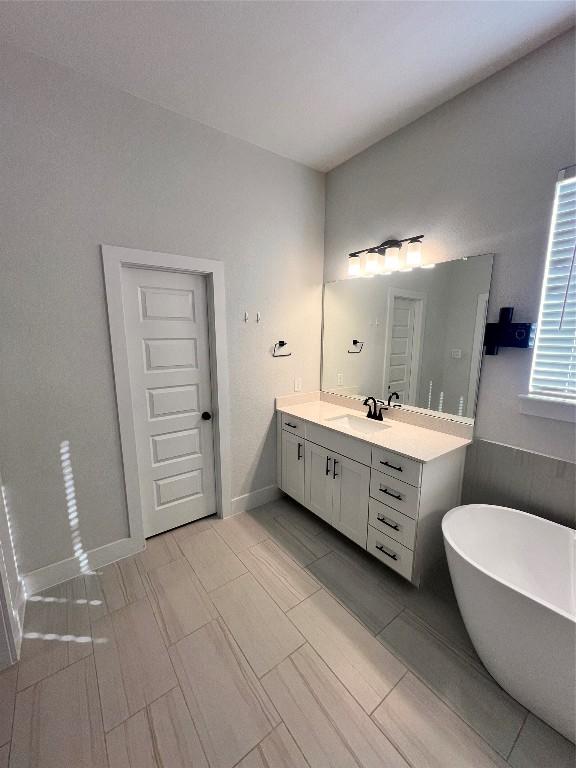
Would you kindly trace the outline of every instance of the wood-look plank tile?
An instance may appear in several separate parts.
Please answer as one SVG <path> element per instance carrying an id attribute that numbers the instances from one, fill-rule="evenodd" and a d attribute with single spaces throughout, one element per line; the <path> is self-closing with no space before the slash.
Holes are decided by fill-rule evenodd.
<path id="1" fill-rule="evenodd" d="M 10 763 L 11 768 L 60 768 L 64 766 L 78 768 L 107 768 L 107 761 L 93 657 L 87 657 L 40 681 L 17 695 L 14 730 Z"/>
<path id="2" fill-rule="evenodd" d="M 448 642 L 451 646 L 469 656 L 481 671 L 485 672 L 470 639 L 459 611 L 455 598 L 444 597 L 437 595 L 429 589 L 424 588 L 413 591 L 405 601 L 409 611 L 426 624 L 435 632 Z"/>
<path id="3" fill-rule="evenodd" d="M 106 740 L 109 763 L 109 768 L 158 768 L 146 710 L 142 710 L 131 717 L 123 723 L 116 727 L 106 735 Z"/>
<path id="4" fill-rule="evenodd" d="M 375 635 L 403 610 L 403 605 L 393 599 L 383 585 L 378 572 L 358 561 L 345 557 L 341 552 L 333 552 L 309 565 L 308 569 L 323 586 L 344 605 Z"/>
<path id="5" fill-rule="evenodd" d="M 310 765 L 317 768 L 408 768 L 407 763 L 331 671 L 307 644 L 267 674 L 262 681 L 290 732 Z"/>
<path id="6" fill-rule="evenodd" d="M 180 550 L 171 532 L 168 532 L 158 535 L 146 540 L 146 549 L 134 557 L 141 574 L 166 564 L 181 556 Z"/>
<path id="7" fill-rule="evenodd" d="M 9 768 L 10 744 L 6 744 L 0 748 L 0 768 Z"/>
<path id="8" fill-rule="evenodd" d="M 505 768 L 506 763 L 473 729 L 469 727 L 412 674 L 408 673 L 394 689 L 373 714 L 373 718 L 380 728 L 405 756 L 414 768 Z"/>
<path id="9" fill-rule="evenodd" d="M 285 725 L 281 724 L 270 734 L 238 764 L 237 768 L 308 768 L 308 764 L 295 742 L 289 733 Z"/>
<path id="10" fill-rule="evenodd" d="M 86 589 L 83 577 L 79 577 L 46 590 L 40 594 L 31 596 L 27 604 L 20 661 L 18 668 L 18 690 L 22 690 L 26 687 L 92 653 L 92 645 Z"/>
<path id="11" fill-rule="evenodd" d="M 177 544 L 192 536 L 202 532 L 206 530 L 210 530 L 214 521 L 218 518 L 214 515 L 191 522 L 190 523 L 171 530 L 170 532 Z"/>
<path id="12" fill-rule="evenodd" d="M 210 591 L 219 587 L 246 572 L 246 568 L 215 530 L 210 529 L 182 541 L 180 547 L 206 590 Z"/>
<path id="13" fill-rule="evenodd" d="M 576 746 L 530 712 L 507 762 L 514 768 L 572 768 L 576 763 Z"/>
<path id="14" fill-rule="evenodd" d="M 170 653 L 183 692 L 203 747 L 211 768 L 231 768 L 262 740 L 270 731 L 280 723 L 277 713 L 264 690 L 243 656 L 238 646 L 221 621 L 212 621 L 170 648 Z"/>
<path id="15" fill-rule="evenodd" d="M 12 730 L 13 716 L 15 703 L 17 679 L 18 670 L 17 665 L 14 665 L 0 672 L 0 746 L 10 741 Z"/>
<path id="16" fill-rule="evenodd" d="M 212 592 L 211 596 L 215 605 L 255 672 L 260 677 L 304 643 L 304 638 L 251 574 L 246 574 Z"/>
<path id="17" fill-rule="evenodd" d="M 288 615 L 310 644 L 336 675 L 367 713 L 371 713 L 406 672 L 406 667 L 378 641 L 370 632 L 330 595 L 321 590 L 291 610 Z"/>
<path id="18" fill-rule="evenodd" d="M 272 540 L 268 540 L 238 554 L 244 564 L 279 606 L 282 610 L 287 611 L 315 592 L 320 589 L 320 585 Z"/>
<path id="19" fill-rule="evenodd" d="M 425 629 L 423 625 L 405 612 L 389 624 L 378 637 L 443 700 L 484 738 L 497 752 L 506 757 L 509 753 L 524 721 L 526 710 L 497 685 L 493 680 L 480 673 L 463 655 L 458 654 Z"/>
<path id="20" fill-rule="evenodd" d="M 294 504 L 288 507 L 284 506 L 278 508 L 274 514 L 274 518 L 281 521 L 286 521 L 294 527 L 299 528 L 306 534 L 310 536 L 314 536 L 329 530 L 328 526 L 319 520 L 314 514 L 303 507 Z"/>
<path id="21" fill-rule="evenodd" d="M 107 641 L 95 645 L 95 654 L 105 731 L 109 730 L 151 702 L 177 685 L 176 679 L 159 629 L 147 600 L 142 600 L 127 606 L 94 623 L 94 632 Z"/>
<path id="22" fill-rule="evenodd" d="M 210 599 L 187 560 L 182 557 L 165 565 L 150 571 L 144 576 L 146 589 L 159 626 L 167 645 L 173 644 L 217 616 Z"/>
<path id="23" fill-rule="evenodd" d="M 212 523 L 213 527 L 229 546 L 233 552 L 238 553 L 267 539 L 269 535 L 265 527 L 260 524 L 257 519 L 248 513 L 244 512 L 224 519 L 217 519 Z"/>
<path id="24" fill-rule="evenodd" d="M 175 688 L 155 701 L 147 709 L 142 710 L 114 729 L 106 737 L 110 768 L 209 768 L 197 734 L 179 687 Z"/>
<path id="25" fill-rule="evenodd" d="M 124 559 L 102 568 L 98 574 L 98 578 L 108 611 L 115 611 L 143 598 L 145 594 L 144 586 L 138 567 L 138 558 L 145 558 L 152 559 L 156 557 L 160 559 L 159 549 L 164 549 L 164 545 L 159 545 L 155 543 L 152 547 L 152 553 L 145 553 Z"/>
<path id="26" fill-rule="evenodd" d="M 159 755 L 159 768 L 208 768 L 208 764 L 205 756 L 195 727 L 193 723 L 180 688 L 175 688 L 167 694 L 159 698 L 148 707 L 150 726 Z"/>
<path id="27" fill-rule="evenodd" d="M 296 526 L 288 518 L 283 517 L 269 520 L 265 524 L 270 537 L 295 560 L 302 566 L 306 566 L 331 551 L 331 547 L 325 543 L 320 535 L 310 535 Z"/>

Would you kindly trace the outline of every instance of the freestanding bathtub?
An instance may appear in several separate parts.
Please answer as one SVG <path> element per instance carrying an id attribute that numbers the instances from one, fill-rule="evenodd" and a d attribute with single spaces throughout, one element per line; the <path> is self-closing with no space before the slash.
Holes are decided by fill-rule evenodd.
<path id="1" fill-rule="evenodd" d="M 452 509 L 443 518 L 442 526 L 449 567 L 459 607 L 470 637 L 484 665 L 497 682 L 518 701 L 570 740 L 575 741 L 576 660 L 575 533 L 571 529 L 514 509 L 488 505 L 468 505 Z"/>

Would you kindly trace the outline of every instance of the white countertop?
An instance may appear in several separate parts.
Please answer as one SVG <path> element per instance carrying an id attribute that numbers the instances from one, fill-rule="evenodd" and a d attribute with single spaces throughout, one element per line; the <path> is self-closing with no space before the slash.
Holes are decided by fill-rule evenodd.
<path id="1" fill-rule="evenodd" d="M 363 441 L 370 444 L 387 449 L 422 462 L 429 462 L 453 451 L 469 445 L 472 440 L 425 428 L 384 416 L 384 422 L 370 421 L 375 425 L 382 425 L 382 429 L 367 434 L 355 429 L 353 425 L 329 420 L 335 417 L 347 415 L 362 419 L 366 418 L 361 411 L 322 401 L 316 401 L 280 406 L 276 410 L 294 417 Z"/>

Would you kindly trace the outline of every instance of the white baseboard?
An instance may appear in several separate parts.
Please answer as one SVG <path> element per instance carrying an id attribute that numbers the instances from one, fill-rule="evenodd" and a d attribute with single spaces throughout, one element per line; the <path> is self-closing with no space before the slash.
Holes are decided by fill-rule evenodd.
<path id="1" fill-rule="evenodd" d="M 241 513 L 275 500 L 281 497 L 281 492 L 277 485 L 271 485 L 243 495 L 242 495 L 231 500 L 231 514 L 234 515 Z"/>
<path id="2" fill-rule="evenodd" d="M 24 575 L 24 583 L 27 595 L 32 595 L 82 574 L 79 559 L 72 557 L 35 570 Z M 96 549 L 87 552 L 88 563 L 91 570 L 96 570 L 111 563 L 142 551 L 145 543 L 134 538 L 126 538 L 105 545 Z"/>

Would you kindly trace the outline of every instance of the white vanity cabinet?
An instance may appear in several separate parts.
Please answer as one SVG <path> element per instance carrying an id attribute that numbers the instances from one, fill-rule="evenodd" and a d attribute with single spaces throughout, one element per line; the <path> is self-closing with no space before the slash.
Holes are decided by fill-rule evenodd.
<path id="1" fill-rule="evenodd" d="M 281 474 L 282 478 L 282 489 L 289 495 L 300 503 L 305 505 L 305 443 L 304 439 L 283 429 L 281 446 L 282 452 L 282 470 Z"/>
<path id="2" fill-rule="evenodd" d="M 337 429 L 322 427 L 320 420 L 306 420 L 279 411 L 277 420 L 279 436 L 278 447 L 281 452 L 278 481 L 281 489 L 326 522 L 417 586 L 423 576 L 443 554 L 441 519 L 448 510 L 459 504 L 466 443 L 470 441 L 440 434 L 434 441 L 446 446 L 443 451 L 435 449 L 433 458 L 422 461 Z M 398 424 L 394 427 L 397 436 L 390 441 L 401 439 L 408 427 Z M 425 437 L 418 432 L 413 434 L 415 440 Z"/>
<path id="3" fill-rule="evenodd" d="M 335 528 L 364 548 L 366 547 L 370 473 L 369 467 L 306 440 L 305 463 L 305 506 Z"/>

